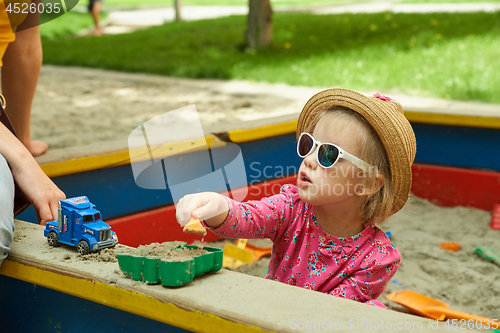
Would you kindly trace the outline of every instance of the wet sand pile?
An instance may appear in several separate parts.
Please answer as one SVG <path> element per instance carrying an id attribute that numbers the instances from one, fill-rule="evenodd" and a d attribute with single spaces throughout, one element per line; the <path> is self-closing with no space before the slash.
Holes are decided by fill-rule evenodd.
<path id="1" fill-rule="evenodd" d="M 77 254 L 77 259 L 84 261 L 107 262 L 117 262 L 117 254 L 128 254 L 136 256 L 151 258 L 158 258 L 167 261 L 175 261 L 188 259 L 208 253 L 208 251 L 198 248 L 195 249 L 182 247 L 187 243 L 179 240 L 174 242 L 154 243 L 146 245 L 142 245 L 137 248 L 133 248 L 126 246 L 118 245 L 113 248 L 109 248 L 105 249 L 85 255 Z M 68 255 L 68 259 L 72 257 Z"/>

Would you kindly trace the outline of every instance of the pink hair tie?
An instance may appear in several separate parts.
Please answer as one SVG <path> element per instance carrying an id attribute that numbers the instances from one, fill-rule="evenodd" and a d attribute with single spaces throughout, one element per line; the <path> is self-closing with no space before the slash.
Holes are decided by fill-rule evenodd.
<path id="1" fill-rule="evenodd" d="M 382 94 L 377 93 L 375 94 L 373 94 L 373 96 L 378 98 L 382 100 L 391 101 L 395 101 L 395 100 L 389 97 L 381 95 Z"/>

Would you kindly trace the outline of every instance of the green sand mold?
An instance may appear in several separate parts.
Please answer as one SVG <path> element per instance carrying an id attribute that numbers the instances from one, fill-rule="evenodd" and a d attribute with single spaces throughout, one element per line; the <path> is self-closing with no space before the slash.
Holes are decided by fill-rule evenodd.
<path id="1" fill-rule="evenodd" d="M 208 253 L 196 256 L 189 259 L 170 259 L 166 260 L 141 256 L 136 256 L 132 254 L 117 254 L 118 263 L 120 268 L 125 275 L 135 281 L 140 281 L 152 284 L 161 284 L 168 287 L 175 287 L 182 286 L 192 281 L 195 276 L 200 276 L 208 272 L 214 273 L 220 270 L 222 266 L 223 250 L 211 247 L 200 247 L 192 245 L 182 245 L 175 248 L 183 247 L 194 250 L 201 249 L 208 251 Z"/>
<path id="2" fill-rule="evenodd" d="M 496 265 L 500 268 L 500 250 L 498 250 L 487 248 L 477 248 L 476 247 L 475 252 L 479 257 Z"/>

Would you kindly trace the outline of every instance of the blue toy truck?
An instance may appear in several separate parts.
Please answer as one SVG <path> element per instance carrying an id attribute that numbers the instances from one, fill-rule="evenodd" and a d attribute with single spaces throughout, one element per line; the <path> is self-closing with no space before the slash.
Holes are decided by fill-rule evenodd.
<path id="1" fill-rule="evenodd" d="M 90 202 L 86 196 L 82 196 L 59 201 L 58 216 L 58 220 L 48 222 L 44 231 L 44 236 L 47 238 L 49 245 L 56 247 L 61 243 L 77 247 L 78 252 L 83 255 L 87 255 L 90 251 L 94 251 L 115 246 L 119 242 L 115 232 L 113 232 L 108 224 L 102 221 L 100 212 L 95 209 L 95 205 Z"/>

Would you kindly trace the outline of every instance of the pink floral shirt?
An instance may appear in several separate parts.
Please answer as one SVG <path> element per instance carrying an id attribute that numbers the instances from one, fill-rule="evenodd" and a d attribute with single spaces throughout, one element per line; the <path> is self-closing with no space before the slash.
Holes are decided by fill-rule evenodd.
<path id="1" fill-rule="evenodd" d="M 279 194 L 256 201 L 241 203 L 225 197 L 229 205 L 228 216 L 222 225 L 212 231 L 221 237 L 228 238 L 270 238 L 274 243 L 268 272 L 265 278 L 277 281 L 385 308 L 383 304 L 376 299 L 384 290 L 386 285 L 396 272 L 400 263 L 400 253 L 390 242 L 386 234 L 376 226 L 366 223 L 364 228 L 359 234 L 346 238 L 336 237 L 324 231 L 318 223 L 314 214 L 314 206 L 307 204 L 300 199 L 296 186 L 284 185 Z"/>

